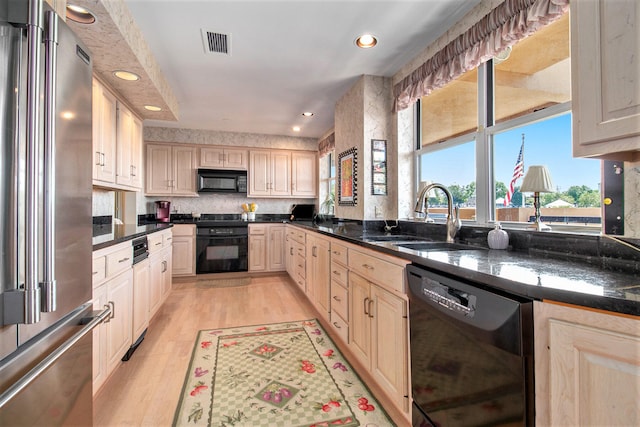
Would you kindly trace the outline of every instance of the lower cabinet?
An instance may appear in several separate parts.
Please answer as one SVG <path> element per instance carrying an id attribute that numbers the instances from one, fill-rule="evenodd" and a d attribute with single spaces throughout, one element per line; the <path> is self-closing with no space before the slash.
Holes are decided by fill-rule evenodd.
<path id="1" fill-rule="evenodd" d="M 196 274 L 196 259 L 195 255 L 196 247 L 196 224 L 177 224 L 172 227 L 173 240 L 172 263 L 172 276 L 191 276 Z"/>
<path id="2" fill-rule="evenodd" d="M 171 288 L 172 278 L 172 252 L 170 247 L 153 254 L 149 257 L 150 267 L 149 307 L 149 317 L 151 318 L 155 315 Z"/>
<path id="3" fill-rule="evenodd" d="M 307 266 L 306 283 L 306 291 L 309 298 L 313 303 L 320 314 L 325 320 L 329 321 L 330 311 L 330 241 L 315 233 L 308 233 L 306 241 Z"/>
<path id="4" fill-rule="evenodd" d="M 379 385 L 383 387 L 395 401 L 397 405 L 406 411 L 408 407 L 408 398 L 407 335 L 408 331 L 407 312 L 407 304 L 405 300 L 396 296 L 352 272 L 349 275 L 349 317 L 350 347 L 363 364 L 367 366 Z"/>
<path id="5" fill-rule="evenodd" d="M 150 278 L 150 264 L 148 259 L 147 259 L 133 266 L 133 290 L 132 313 L 132 339 L 134 343 L 148 327 L 150 318 L 149 319 L 150 309 L 149 300 Z"/>
<path id="6" fill-rule="evenodd" d="M 535 350 L 536 425 L 575 425 L 603 425 L 635 426 L 640 425 L 640 330 L 640 317 L 609 314 L 567 305 L 548 302 L 534 302 Z"/>
<path id="7" fill-rule="evenodd" d="M 249 271 L 256 272 L 267 272 L 286 271 L 285 232 L 285 224 L 249 224 Z"/>

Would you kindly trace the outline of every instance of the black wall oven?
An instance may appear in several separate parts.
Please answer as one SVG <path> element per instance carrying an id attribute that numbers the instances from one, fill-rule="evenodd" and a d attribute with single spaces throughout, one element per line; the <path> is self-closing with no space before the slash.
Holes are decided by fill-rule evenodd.
<path id="1" fill-rule="evenodd" d="M 246 224 L 230 224 L 206 225 L 198 224 L 197 228 L 196 245 L 196 274 L 231 272 L 240 272 L 248 270 L 248 228 Z"/>
<path id="2" fill-rule="evenodd" d="M 414 265 L 409 265 L 407 269 L 409 284 L 411 375 L 413 406 L 413 427 L 440 426 L 534 426 L 533 341 L 533 301 L 513 296 L 502 295 Z"/>

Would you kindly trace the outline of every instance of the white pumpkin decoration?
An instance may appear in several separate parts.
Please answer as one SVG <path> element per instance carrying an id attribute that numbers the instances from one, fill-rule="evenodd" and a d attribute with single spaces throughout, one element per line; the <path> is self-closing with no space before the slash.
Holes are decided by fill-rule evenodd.
<path id="1" fill-rule="evenodd" d="M 488 246 L 492 249 L 507 249 L 509 242 L 509 237 L 507 232 L 501 228 L 500 223 L 496 222 L 494 230 L 489 231 L 487 238 L 488 242 Z"/>

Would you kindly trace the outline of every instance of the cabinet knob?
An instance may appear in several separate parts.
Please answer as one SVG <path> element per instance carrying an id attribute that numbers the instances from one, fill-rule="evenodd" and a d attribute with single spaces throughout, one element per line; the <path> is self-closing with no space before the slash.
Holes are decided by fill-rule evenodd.
<path id="1" fill-rule="evenodd" d="M 341 327 L 337 322 L 333 322 L 334 327 L 338 328 L 336 329 L 341 329 Z"/>

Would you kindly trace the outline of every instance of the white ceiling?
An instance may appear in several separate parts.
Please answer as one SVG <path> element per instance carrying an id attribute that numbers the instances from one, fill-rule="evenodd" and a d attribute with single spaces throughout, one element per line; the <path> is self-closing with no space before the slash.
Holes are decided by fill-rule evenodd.
<path id="1" fill-rule="evenodd" d="M 192 1 L 188 0 L 124 0 L 180 105 L 178 122 L 147 120 L 144 125 L 312 137 L 319 137 L 333 127 L 335 103 L 361 75 L 392 76 L 481 0 L 416 0 L 412 1 L 344 0 L 340 1 L 302 0 L 275 1 L 271 0 Z M 205 53 L 201 30 L 231 34 L 231 55 Z M 375 48 L 366 50 L 357 48 L 354 43 L 355 37 L 366 32 L 375 34 L 380 41 Z M 311 118 L 301 117 L 303 111 L 312 111 L 315 115 Z M 297 134 L 291 130 L 295 124 L 302 128 Z"/>

